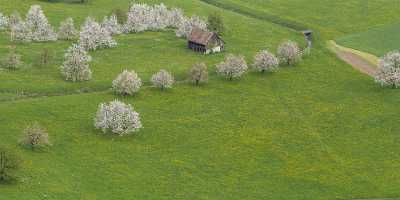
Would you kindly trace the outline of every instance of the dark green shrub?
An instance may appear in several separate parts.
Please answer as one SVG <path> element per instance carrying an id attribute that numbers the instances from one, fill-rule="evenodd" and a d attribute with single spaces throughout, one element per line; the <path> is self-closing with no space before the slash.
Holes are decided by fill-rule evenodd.
<path id="1" fill-rule="evenodd" d="M 207 25 L 209 30 L 217 33 L 221 35 L 224 33 L 225 29 L 225 28 L 222 16 L 221 15 L 217 13 L 213 13 L 208 16 L 208 21 Z"/>
<path id="2" fill-rule="evenodd" d="M 18 156 L 13 152 L 5 148 L 1 147 L 0 148 L 0 182 L 6 182 L 11 180 L 15 178 L 16 177 L 15 175 L 17 171 L 20 167 L 20 160 Z"/>
<path id="3" fill-rule="evenodd" d="M 118 23 L 121 24 L 125 24 L 127 20 L 127 11 L 122 10 L 124 9 L 117 8 L 115 9 L 113 9 L 111 13 L 111 14 L 115 14 L 115 15 L 117 18 Z"/>

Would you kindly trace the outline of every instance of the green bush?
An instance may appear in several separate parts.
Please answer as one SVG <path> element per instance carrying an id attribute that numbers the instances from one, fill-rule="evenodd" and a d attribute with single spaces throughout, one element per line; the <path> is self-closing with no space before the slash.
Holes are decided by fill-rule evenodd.
<path id="1" fill-rule="evenodd" d="M 20 168 L 20 161 L 18 156 L 13 152 L 8 149 L 1 147 L 0 148 L 0 182 L 6 182 L 11 180 L 15 178 L 16 171 Z"/>
<path id="2" fill-rule="evenodd" d="M 217 33 L 221 35 L 224 33 L 225 29 L 225 27 L 222 16 L 220 14 L 216 13 L 213 13 L 208 16 L 208 28 L 209 30 Z"/>
<path id="3" fill-rule="evenodd" d="M 127 20 L 127 11 L 122 10 L 124 9 L 117 8 L 115 9 L 113 9 L 111 13 L 111 14 L 115 14 L 115 15 L 117 18 L 118 23 L 121 24 L 125 24 Z"/>

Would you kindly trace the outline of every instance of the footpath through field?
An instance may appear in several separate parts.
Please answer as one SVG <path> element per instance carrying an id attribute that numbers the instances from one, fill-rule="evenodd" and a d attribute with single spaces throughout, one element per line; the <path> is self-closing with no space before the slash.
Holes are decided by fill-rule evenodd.
<path id="1" fill-rule="evenodd" d="M 328 44 L 332 51 L 334 51 L 338 57 L 339 58 L 349 64 L 354 68 L 361 72 L 370 76 L 374 77 L 377 71 L 378 60 L 380 60 L 378 58 L 372 55 L 361 52 L 351 49 L 339 46 L 335 42 L 331 41 Z"/>

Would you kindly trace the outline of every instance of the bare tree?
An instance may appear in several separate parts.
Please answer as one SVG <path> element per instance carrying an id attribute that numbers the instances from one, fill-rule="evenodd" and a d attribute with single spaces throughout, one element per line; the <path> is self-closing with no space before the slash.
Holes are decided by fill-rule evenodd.
<path id="1" fill-rule="evenodd" d="M 29 146 L 30 148 L 35 149 L 39 147 L 49 146 L 50 144 L 48 135 L 47 131 L 40 126 L 36 121 L 35 123 L 29 126 L 24 130 L 24 134 L 20 142 L 23 145 Z"/>
<path id="2" fill-rule="evenodd" d="M 190 81 L 196 85 L 198 85 L 201 83 L 206 83 L 208 80 L 208 72 L 207 65 L 204 63 L 196 63 L 189 71 L 188 76 Z"/>

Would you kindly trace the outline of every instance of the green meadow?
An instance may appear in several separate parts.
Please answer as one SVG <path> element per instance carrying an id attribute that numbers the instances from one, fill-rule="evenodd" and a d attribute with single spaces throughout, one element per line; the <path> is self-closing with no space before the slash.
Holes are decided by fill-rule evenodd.
<path id="1" fill-rule="evenodd" d="M 343 37 L 338 38 L 337 41 L 340 45 L 348 47 L 373 54 L 378 56 L 382 56 L 391 51 L 400 49 L 400 24 L 391 24 L 388 25 L 376 27 L 364 32 L 347 35 Z"/>
<path id="2" fill-rule="evenodd" d="M 293 199 L 308 200 L 386 198 L 400 197 L 400 159 L 399 132 L 400 94 L 398 90 L 382 88 L 369 77 L 360 73 L 341 61 L 325 47 L 325 41 L 334 37 L 357 32 L 394 20 L 397 7 L 384 4 L 377 10 L 378 0 L 368 1 L 367 7 L 370 13 L 386 13 L 382 15 L 361 14 L 362 0 L 338 1 L 300 1 L 223 0 L 217 5 L 198 0 L 152 0 L 145 3 L 163 3 L 170 7 L 181 7 L 188 16 L 194 14 L 204 17 L 213 12 L 221 12 L 227 29 L 223 37 L 227 45 L 225 53 L 213 55 L 201 55 L 187 49 L 185 40 L 176 38 L 172 30 L 117 36 L 118 47 L 91 52 L 93 79 L 87 82 L 73 83 L 64 81 L 60 73 L 64 52 L 73 43 L 60 41 L 47 43 L 13 44 L 8 33 L 0 32 L 0 57 L 7 53 L 9 46 L 16 45 L 17 52 L 21 54 L 24 65 L 17 71 L 0 70 L 0 144 L 14 150 L 24 159 L 16 181 L 0 185 L 0 200 L 79 199 L 196 199 L 225 200 Z M 274 52 L 281 42 L 290 39 L 305 45 L 303 35 L 275 20 L 289 24 L 296 23 L 315 29 L 316 37 L 311 54 L 295 67 L 282 67 L 278 72 L 263 74 L 248 72 L 243 78 L 231 81 L 217 76 L 214 66 L 230 53 L 245 55 L 249 65 L 255 53 L 264 48 Z M 58 27 L 59 22 L 71 15 L 79 25 L 89 15 L 100 19 L 116 8 L 128 9 L 131 0 L 92 0 L 86 4 L 78 4 L 71 1 L 50 3 L 38 0 L 0 0 L 0 11 L 9 14 L 16 9 L 24 15 L 32 3 L 41 5 L 52 25 Z M 99 103 L 111 101 L 115 99 L 130 103 L 140 114 L 144 128 L 132 136 L 122 137 L 102 135 L 92 124 Z M 18 142 L 25 127 L 36 120 L 47 129 L 53 146 L 49 150 L 35 152 L 19 147 Z M 134 69 L 146 84 L 137 95 L 132 97 L 121 97 L 110 91 L 112 80 L 124 69 Z M 210 75 L 209 84 L 197 87 L 185 82 L 187 69 L 199 61 L 207 63 Z M 173 73 L 178 82 L 171 90 L 163 91 L 150 87 L 149 78 L 160 69 L 167 69 Z M 44 48 L 51 49 L 55 55 L 46 67 L 39 64 L 39 53 Z M 336 11 L 325 15 L 324 9 Z M 263 13 L 280 18 L 262 16 Z M 249 16 L 244 10 L 253 13 Z M 398 1 L 387 0 L 394 4 Z"/>
<path id="3" fill-rule="evenodd" d="M 335 39 L 340 36 L 358 32 L 366 31 L 375 26 L 398 23 L 400 17 L 397 13 L 400 8 L 400 2 L 396 0 L 334 0 L 284 0 L 249 0 L 245 1 L 241 0 L 203 0 L 203 1 L 228 7 L 238 11 L 244 11 L 267 18 L 275 19 L 274 21 L 292 24 L 298 24 L 319 31 L 328 39 Z"/>

